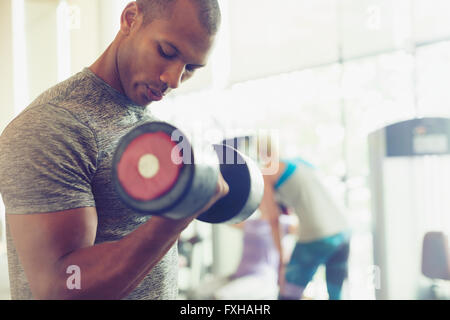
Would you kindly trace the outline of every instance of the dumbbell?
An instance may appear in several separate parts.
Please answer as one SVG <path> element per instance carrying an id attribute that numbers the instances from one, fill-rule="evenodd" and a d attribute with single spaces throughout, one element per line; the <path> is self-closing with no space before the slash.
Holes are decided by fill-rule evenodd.
<path id="1" fill-rule="evenodd" d="M 229 193 L 218 201 L 208 210 L 199 216 L 198 220 L 210 223 L 239 223 L 250 217 L 259 206 L 263 196 L 264 184 L 261 172 L 256 164 L 249 158 L 230 146 L 221 144 L 211 145 L 206 147 L 194 146 L 184 133 L 170 124 L 163 122 L 150 122 L 139 126 L 129 132 L 120 140 L 113 157 L 112 179 L 117 193 L 122 202 L 131 209 L 144 215 L 158 215 L 173 219 L 187 218 L 205 207 L 215 193 L 220 172 L 229 186 Z"/>

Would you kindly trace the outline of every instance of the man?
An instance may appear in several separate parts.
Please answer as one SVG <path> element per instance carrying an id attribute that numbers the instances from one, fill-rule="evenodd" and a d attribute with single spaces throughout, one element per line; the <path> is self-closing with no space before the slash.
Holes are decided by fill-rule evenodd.
<path id="1" fill-rule="evenodd" d="M 44 93 L 7 127 L 0 139 L 0 188 L 6 208 L 8 254 L 12 299 L 177 299 L 177 253 L 175 244 L 179 235 L 193 219 L 228 192 L 228 187 L 220 176 L 217 193 L 206 207 L 191 218 L 174 221 L 160 217 L 145 217 L 125 208 L 116 195 L 111 180 L 112 156 L 120 138 L 133 128 L 145 122 L 155 120 L 144 108 L 152 102 L 161 100 L 167 92 L 192 76 L 195 70 L 205 65 L 219 24 L 220 14 L 216 0 L 138 0 L 127 5 L 122 14 L 120 31 L 106 51 L 92 66 Z"/>

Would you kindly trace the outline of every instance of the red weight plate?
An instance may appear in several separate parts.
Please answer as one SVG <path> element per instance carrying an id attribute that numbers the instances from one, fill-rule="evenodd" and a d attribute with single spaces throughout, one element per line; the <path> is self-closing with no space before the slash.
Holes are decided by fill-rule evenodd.
<path id="1" fill-rule="evenodd" d="M 137 200 L 144 201 L 148 201 L 153 200 L 167 193 L 175 184 L 181 171 L 182 163 L 178 164 L 174 163 L 171 158 L 173 148 L 178 148 L 168 135 L 161 132 L 143 134 L 132 141 L 127 147 L 123 153 L 117 167 L 117 172 L 119 181 L 122 187 L 129 196 Z M 146 178 L 139 172 L 139 163 L 143 157 L 150 154 L 158 159 L 159 165 L 159 169 L 154 176 L 150 178 Z"/>

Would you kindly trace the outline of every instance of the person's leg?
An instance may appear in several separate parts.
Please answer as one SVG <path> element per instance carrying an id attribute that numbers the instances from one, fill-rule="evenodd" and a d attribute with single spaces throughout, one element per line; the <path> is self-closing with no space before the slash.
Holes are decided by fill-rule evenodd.
<path id="1" fill-rule="evenodd" d="M 344 281 L 348 275 L 348 261 L 350 245 L 348 240 L 347 240 L 339 246 L 334 254 L 330 258 L 326 263 L 326 276 L 327 288 L 330 300 L 342 300 L 342 288 Z"/>
<path id="2" fill-rule="evenodd" d="M 303 244 L 297 243 L 291 256 L 291 258 L 286 268 L 284 287 L 280 289 L 279 300 L 299 300 L 303 297 L 303 293 L 306 287 L 313 277 L 316 272 L 320 262 L 316 257 L 315 253 L 312 249 L 309 244 Z"/>
<path id="3" fill-rule="evenodd" d="M 288 282 L 287 281 L 284 285 L 283 289 L 280 293 L 278 299 L 281 300 L 300 300 L 303 296 L 303 294 L 305 287 L 299 286 L 296 285 Z"/>

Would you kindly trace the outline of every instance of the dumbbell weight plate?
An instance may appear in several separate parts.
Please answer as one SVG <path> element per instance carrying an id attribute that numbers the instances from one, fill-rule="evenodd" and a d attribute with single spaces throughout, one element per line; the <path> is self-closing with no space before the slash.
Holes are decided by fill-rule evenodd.
<path id="1" fill-rule="evenodd" d="M 229 186 L 229 191 L 228 195 L 218 201 L 207 211 L 198 217 L 198 220 L 210 223 L 228 223 L 230 224 L 239 223 L 249 218 L 258 208 L 261 202 L 264 191 L 264 182 L 260 171 L 256 164 L 252 160 L 228 145 L 215 145 L 214 147 L 218 156 L 222 175 Z"/>
<path id="2" fill-rule="evenodd" d="M 170 158 L 173 148 L 176 148 L 176 144 L 172 141 L 168 135 L 162 132 L 152 132 L 140 135 L 129 143 L 125 149 L 117 165 L 117 172 L 119 181 L 127 194 L 137 200 L 146 201 L 153 200 L 164 194 L 171 189 L 177 180 L 180 174 L 181 164 L 175 164 Z"/>
<path id="3" fill-rule="evenodd" d="M 121 139 L 114 155 L 113 162 L 112 179 L 120 199 L 130 208 L 144 215 L 163 215 L 169 218 L 178 219 L 188 217 L 204 207 L 209 200 L 214 195 L 216 188 L 219 168 L 218 164 L 194 164 L 196 160 L 194 149 L 184 134 L 172 125 L 162 122 L 150 122 L 135 128 Z M 177 165 L 171 157 L 174 153 L 184 160 Z M 209 153 L 214 154 L 212 148 Z M 200 156 L 199 151 L 196 156 Z"/>

